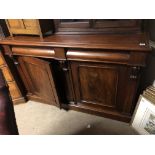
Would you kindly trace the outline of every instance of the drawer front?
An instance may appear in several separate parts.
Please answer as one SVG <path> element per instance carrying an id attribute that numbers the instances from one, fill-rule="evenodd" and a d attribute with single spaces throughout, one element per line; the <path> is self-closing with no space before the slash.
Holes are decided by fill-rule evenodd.
<path id="1" fill-rule="evenodd" d="M 2 71 L 6 81 L 9 82 L 9 81 L 13 81 L 13 78 L 8 68 L 6 67 L 1 68 Z"/>
<path id="2" fill-rule="evenodd" d="M 20 97 L 21 97 L 21 95 L 17 87 L 15 82 L 13 81 L 14 82 L 10 82 L 8 83 L 10 94 L 12 98 L 12 99 L 16 99 Z"/>
<path id="3" fill-rule="evenodd" d="M 79 50 L 68 50 L 67 53 L 67 58 L 68 60 L 83 61 L 100 62 L 106 62 L 123 64 L 127 64 L 130 59 L 130 54 L 129 52 L 111 51 L 89 51 L 85 50 L 87 51 Z"/>
<path id="4" fill-rule="evenodd" d="M 50 49 L 49 47 L 49 49 L 39 48 L 33 48 L 29 47 L 25 48 L 19 47 L 13 47 L 12 50 L 13 54 L 16 55 L 32 56 L 43 57 L 49 58 L 53 58 L 55 57 L 55 53 L 54 49 Z"/>
<path id="5" fill-rule="evenodd" d="M 5 62 L 1 53 L 0 54 L 0 66 L 5 64 Z"/>

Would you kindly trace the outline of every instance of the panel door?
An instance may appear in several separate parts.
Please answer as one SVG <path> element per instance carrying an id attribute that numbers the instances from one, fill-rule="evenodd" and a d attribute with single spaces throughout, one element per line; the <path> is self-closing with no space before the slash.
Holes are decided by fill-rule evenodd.
<path id="1" fill-rule="evenodd" d="M 38 28 L 40 27 L 38 21 L 39 20 L 31 19 L 23 19 L 23 21 L 25 28 L 25 33 L 30 34 L 40 34 L 41 30 Z"/>
<path id="2" fill-rule="evenodd" d="M 22 76 L 24 82 L 27 88 L 28 92 L 28 97 L 29 95 L 32 99 L 46 103 L 55 105 L 59 106 L 59 102 L 54 82 L 50 65 L 50 62 L 36 58 L 28 57 L 18 57 L 18 59 L 22 72 L 23 75 Z"/>
<path id="3" fill-rule="evenodd" d="M 38 26 L 37 20 L 33 19 L 34 20 L 30 19 L 23 19 L 24 24 L 27 29 L 32 29 Z"/>
<path id="4" fill-rule="evenodd" d="M 7 19 L 6 22 L 8 27 L 11 34 L 13 33 L 14 34 L 18 34 L 22 33 L 22 35 L 25 31 L 25 27 L 22 19 Z"/>
<path id="5" fill-rule="evenodd" d="M 10 28 L 20 29 L 24 29 L 25 28 L 24 25 L 23 21 L 20 19 L 8 19 L 7 22 Z"/>
<path id="6" fill-rule="evenodd" d="M 114 110 L 118 111 L 122 111 L 123 109 L 123 105 L 125 100 L 125 96 L 126 86 L 128 82 L 128 71 L 127 67 L 125 67 L 118 65 L 112 65 L 108 64 L 108 65 L 100 63 L 79 62 L 71 62 L 71 69 L 75 94 L 76 102 L 80 104 L 86 105 L 98 108 Z"/>
<path id="7" fill-rule="evenodd" d="M 6 22 L 8 27 L 11 34 L 40 34 L 40 31 L 38 27 L 39 27 L 38 24 L 38 20 L 24 19 L 7 19 Z"/>

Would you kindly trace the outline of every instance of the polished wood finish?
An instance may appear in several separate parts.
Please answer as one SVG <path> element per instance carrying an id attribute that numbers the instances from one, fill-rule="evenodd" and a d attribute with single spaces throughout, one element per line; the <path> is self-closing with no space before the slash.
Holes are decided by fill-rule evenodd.
<path id="1" fill-rule="evenodd" d="M 55 28 L 55 33 L 58 34 L 95 34 L 116 33 L 131 33 L 140 32 L 141 30 L 141 20 L 128 19 L 124 20 L 114 19 L 116 20 L 110 19 L 112 20 L 98 19 L 60 19 L 56 19 L 54 20 Z"/>
<path id="2" fill-rule="evenodd" d="M 18 131 L 15 117 L 13 106 L 10 96 L 9 91 L 7 86 L 3 75 L 1 69 L 0 72 L 0 135 L 18 135 Z"/>
<path id="3" fill-rule="evenodd" d="M 67 52 L 67 56 L 68 60 L 85 61 L 97 62 L 118 63 L 123 64 L 127 64 L 130 58 L 130 56 L 129 52 L 111 51 L 87 51 L 89 50 L 85 51 L 79 50 L 80 51 L 76 50 L 70 50 L 68 51 Z"/>
<path id="4" fill-rule="evenodd" d="M 126 115 L 127 117 L 123 119 L 123 120 L 128 121 L 131 116 L 133 112 L 133 108 L 135 105 L 135 96 L 137 88 L 140 75 L 140 66 L 144 66 L 143 57 L 144 59 L 144 53 L 139 53 L 139 57 L 135 58 L 136 52 L 124 51 L 119 52 L 115 50 L 115 51 L 110 50 L 106 51 L 88 50 L 77 50 L 68 50 L 66 55 L 71 67 L 70 70 L 73 81 L 73 85 L 75 92 L 75 101 L 77 105 L 72 104 L 70 109 L 79 109 L 83 108 L 84 112 L 89 107 L 89 111 L 91 114 L 94 110 L 97 111 L 101 111 L 97 114 L 101 115 L 105 114 L 107 115 L 111 115 L 111 112 L 122 120 L 122 118 Z M 145 53 L 145 57 L 148 55 Z"/>
<path id="5" fill-rule="evenodd" d="M 71 69 L 73 81 L 73 85 L 75 92 L 75 96 L 76 100 L 75 101 L 78 107 L 79 106 L 83 106 L 89 107 L 93 109 L 93 108 L 104 111 L 106 110 L 111 111 L 118 113 L 123 117 L 124 113 L 129 116 L 131 116 L 133 111 L 131 111 L 131 108 L 133 103 L 134 95 L 136 93 L 132 93 L 132 91 L 135 91 L 137 87 L 137 78 L 133 79 L 132 79 L 131 75 L 132 76 L 130 67 L 120 65 L 112 64 L 114 65 L 103 63 L 97 63 L 87 62 L 71 61 Z M 126 109 L 124 108 L 123 110 L 123 107 L 127 107 Z M 128 111 L 125 110 L 128 109 Z M 127 100 L 129 99 L 130 101 Z"/>
<path id="6" fill-rule="evenodd" d="M 45 20 L 29 19 L 8 19 L 6 20 L 7 26 L 12 37 L 15 33 L 16 35 L 19 34 L 35 35 L 39 35 L 42 38 L 45 32 L 46 34 L 48 31 L 52 31 L 52 22 L 50 20 L 46 20 L 45 18 Z"/>
<path id="7" fill-rule="evenodd" d="M 86 105 L 80 104 L 76 104 L 72 103 L 74 104 L 71 103 L 69 106 L 65 104 L 62 105 L 63 108 L 69 110 L 73 110 L 87 113 L 100 116 L 113 119 L 129 123 L 131 119 L 131 116 L 129 115 L 124 115 L 120 114 L 120 112 L 110 110 L 106 109 L 106 110 L 102 108 L 91 107 Z"/>
<path id="8" fill-rule="evenodd" d="M 26 86 L 28 91 L 28 95 L 27 93 L 28 98 L 35 99 L 38 101 L 39 101 L 54 105 L 59 106 L 59 101 L 55 87 L 55 86 L 52 75 L 50 64 L 50 62 L 35 58 L 29 57 L 18 57 L 19 64 L 23 72 L 23 76 L 26 77 L 22 80 L 26 80 Z"/>
<path id="9" fill-rule="evenodd" d="M 110 66 L 94 64 L 90 63 L 73 63 L 72 61 L 71 65 L 72 73 L 73 73 L 74 87 L 75 88 L 76 96 L 77 103 L 83 103 L 95 105 L 103 106 L 111 108 L 114 108 L 116 104 L 116 96 L 118 89 L 118 74 L 119 70 L 118 68 L 114 66 Z"/>
<path id="10" fill-rule="evenodd" d="M 5 54 L 11 58 L 14 62 L 26 89 L 26 96 L 31 99 L 58 106 L 59 108 L 72 109 L 115 119 L 127 122 L 130 121 L 136 102 L 136 94 L 141 73 L 141 69 L 145 66 L 147 56 L 151 50 L 149 46 L 148 38 L 147 34 L 138 32 L 140 33 L 111 34 L 67 35 L 55 35 L 55 34 L 45 37 L 42 41 L 40 38 L 27 36 L 15 36 L 13 39 L 10 37 L 0 41 L 0 43 Z M 109 26 L 110 23 L 100 23 L 94 20 L 96 27 Z M 134 27 L 134 23 L 129 23 L 129 26 Z M 115 23 L 116 28 L 119 24 Z M 86 25 L 80 25 L 83 26 L 87 26 L 87 22 Z"/>
<path id="11" fill-rule="evenodd" d="M 150 49 L 149 45 L 148 38 L 147 34 L 144 33 L 140 34 L 134 34 L 114 35 L 66 35 L 54 35 L 46 37 L 42 40 L 41 40 L 38 38 L 27 36 L 29 37 L 23 36 L 17 36 L 13 39 L 10 37 L 6 38 L 8 39 L 0 40 L 0 44 L 5 45 L 27 46 L 44 47 L 50 47 L 69 48 L 73 48 L 92 49 L 100 49 L 126 50 L 130 50 L 139 52 L 143 51 L 149 53 Z M 146 45 L 140 45 L 140 43 L 144 43 Z"/>
<path id="12" fill-rule="evenodd" d="M 20 55 L 31 56 L 40 57 L 53 58 L 55 54 L 54 50 L 52 49 L 37 48 L 33 48 L 27 47 L 24 48 L 20 47 L 13 47 L 12 49 L 12 53 L 15 55 Z"/>

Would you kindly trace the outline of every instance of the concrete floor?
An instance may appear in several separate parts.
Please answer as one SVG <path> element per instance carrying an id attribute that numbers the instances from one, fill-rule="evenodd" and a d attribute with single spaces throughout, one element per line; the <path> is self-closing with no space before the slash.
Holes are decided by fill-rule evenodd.
<path id="1" fill-rule="evenodd" d="M 133 135 L 137 133 L 129 126 L 129 124 L 109 119 L 101 117 L 83 113 L 70 110 L 70 111 L 61 110 L 56 107 L 38 102 L 28 101 L 27 103 L 16 105 L 14 106 L 15 110 L 16 119 L 18 127 L 19 133 L 21 135 Z"/>

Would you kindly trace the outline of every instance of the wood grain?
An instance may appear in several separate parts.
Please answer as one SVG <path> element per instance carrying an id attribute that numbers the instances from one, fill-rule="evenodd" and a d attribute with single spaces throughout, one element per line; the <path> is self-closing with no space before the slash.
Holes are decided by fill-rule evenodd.
<path id="1" fill-rule="evenodd" d="M 71 30 L 80 28 L 81 30 L 80 34 L 64 35 L 55 34 L 43 38 L 27 36 L 15 36 L 14 38 L 8 37 L 0 41 L 1 44 L 6 55 L 9 55 L 17 65 L 18 70 L 26 88 L 28 99 L 39 101 L 60 107 L 61 108 L 78 110 L 80 111 L 128 122 L 130 121 L 136 102 L 135 97 L 141 72 L 141 68 L 145 66 L 146 59 L 151 50 L 149 46 L 149 41 L 147 33 L 140 32 L 136 33 L 123 33 L 129 30 L 138 30 L 135 22 L 128 22 L 125 24 L 120 21 L 112 25 L 113 21 L 102 22 L 97 20 L 97 19 L 90 23 L 86 21 L 83 25 L 78 23 L 78 25 L 71 23 L 73 24 L 58 23 L 62 31 L 62 29 Z M 119 32 L 122 28 L 122 34 L 115 34 L 111 31 L 114 34 L 104 34 L 100 31 L 103 27 L 107 30 L 117 29 Z M 87 26 L 91 29 L 95 27 L 99 31 L 92 34 L 81 34 L 86 32 Z M 27 28 L 31 24 L 35 26 L 31 21 L 27 21 Z M 41 20 L 39 20 L 39 24 L 41 24 Z"/>
<path id="2" fill-rule="evenodd" d="M 25 80 L 26 78 L 28 88 L 28 92 L 29 96 L 33 96 L 42 102 L 59 106 L 59 102 L 56 91 L 55 86 L 52 75 L 50 64 L 48 61 L 41 60 L 36 58 L 28 57 L 19 57 L 18 60 L 20 64 L 20 67 L 23 72 L 25 79 L 22 80 Z"/>
<path id="3" fill-rule="evenodd" d="M 20 55 L 33 56 L 42 57 L 53 58 L 55 54 L 54 50 L 51 48 L 52 49 L 48 48 L 47 49 L 45 48 L 39 48 L 25 47 L 26 48 L 20 47 L 13 47 L 12 50 L 13 54 L 16 55 Z"/>
<path id="4" fill-rule="evenodd" d="M 126 52 L 108 51 L 104 50 L 106 51 L 92 51 L 84 50 L 86 51 L 78 50 L 68 50 L 66 55 L 68 59 L 69 60 L 84 61 L 99 62 L 103 62 L 118 63 L 127 64 L 129 59 L 130 59 L 130 53 Z"/>
<path id="5" fill-rule="evenodd" d="M 54 35 L 46 37 L 42 40 L 39 38 L 35 37 L 17 36 L 13 39 L 10 37 L 5 38 L 7 39 L 1 40 L 0 39 L 0 44 L 14 45 L 31 46 L 37 46 L 42 47 L 40 46 L 53 47 L 73 48 L 92 49 L 106 49 L 123 50 L 142 51 L 147 52 L 151 50 L 149 46 L 148 38 L 146 34 L 144 33 L 140 34 L 130 34 L 118 35 L 114 34 L 108 35 Z M 139 44 L 141 43 L 145 43 L 145 46 L 140 46 Z"/>

